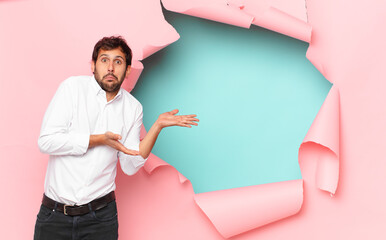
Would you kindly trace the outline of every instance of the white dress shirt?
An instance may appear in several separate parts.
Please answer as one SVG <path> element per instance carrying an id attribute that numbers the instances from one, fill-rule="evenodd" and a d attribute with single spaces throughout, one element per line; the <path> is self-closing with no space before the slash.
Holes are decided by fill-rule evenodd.
<path id="1" fill-rule="evenodd" d="M 41 152 L 46 153 L 50 155 L 46 174 L 44 190 L 46 195 L 52 199 L 65 204 L 78 205 L 84 204 L 103 196 L 115 189 L 115 181 L 118 157 L 123 171 L 129 175 L 136 173 L 144 164 L 146 160 L 139 155 L 135 156 L 127 155 L 108 146 L 98 146 L 88 149 L 90 135 L 97 134 L 104 134 L 107 130 L 122 136 L 121 142 L 129 149 L 139 151 L 140 135 L 140 130 L 142 123 L 142 105 L 129 93 L 121 88 L 113 100 L 107 102 L 106 93 L 99 85 L 93 76 L 69 77 L 61 84 L 49 105 L 44 117 L 38 143 Z"/>

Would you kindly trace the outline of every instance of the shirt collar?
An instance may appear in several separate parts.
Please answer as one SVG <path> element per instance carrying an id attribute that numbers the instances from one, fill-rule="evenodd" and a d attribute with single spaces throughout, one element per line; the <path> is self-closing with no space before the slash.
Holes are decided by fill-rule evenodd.
<path id="1" fill-rule="evenodd" d="M 104 91 L 100 86 L 93 75 L 92 77 L 91 75 L 92 80 L 91 83 L 93 91 L 96 94 L 94 95 L 98 95 L 101 91 L 105 92 Z"/>

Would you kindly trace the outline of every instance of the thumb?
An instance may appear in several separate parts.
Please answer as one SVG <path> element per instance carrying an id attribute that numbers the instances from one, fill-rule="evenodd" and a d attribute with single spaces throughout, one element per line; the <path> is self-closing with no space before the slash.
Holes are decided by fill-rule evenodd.
<path id="1" fill-rule="evenodd" d="M 122 137 L 118 134 L 114 134 L 113 137 L 114 140 L 120 140 Z"/>
<path id="2" fill-rule="evenodd" d="M 178 109 L 175 109 L 169 112 L 170 113 L 173 115 L 177 114 L 179 111 Z"/>

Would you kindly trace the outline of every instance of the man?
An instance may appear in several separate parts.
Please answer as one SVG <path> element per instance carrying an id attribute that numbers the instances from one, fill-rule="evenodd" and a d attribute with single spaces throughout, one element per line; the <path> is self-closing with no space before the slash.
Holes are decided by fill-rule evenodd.
<path id="1" fill-rule="evenodd" d="M 190 127 L 197 124 L 196 115 L 183 115 L 177 116 L 178 109 L 161 114 L 142 141 L 139 139 L 142 122 L 142 106 L 132 95 L 119 87 L 130 72 L 132 54 L 123 37 L 104 37 L 95 45 L 92 57 L 92 64 L 91 69 L 95 76 L 86 76 L 70 77 L 61 84 L 51 102 L 44 117 L 38 143 L 41 151 L 50 155 L 46 174 L 43 201 L 36 221 L 34 239 L 39 240 L 97 239 L 109 240 L 118 238 L 118 229 L 117 212 L 114 192 L 117 161 L 119 160 L 123 171 L 129 175 L 136 173 L 144 164 L 150 153 L 161 130 L 166 127 L 173 126 Z"/>

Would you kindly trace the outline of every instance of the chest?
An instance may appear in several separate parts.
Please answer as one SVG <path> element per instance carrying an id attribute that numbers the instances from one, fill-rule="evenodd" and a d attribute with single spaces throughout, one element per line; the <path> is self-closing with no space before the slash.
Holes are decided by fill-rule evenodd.
<path id="1" fill-rule="evenodd" d="M 98 96 L 91 94 L 83 96 L 79 96 L 75 99 L 73 109 L 73 115 L 71 123 L 71 130 L 91 134 L 102 134 L 108 131 L 119 134 L 123 137 L 125 137 L 134 120 L 129 108 L 122 98 L 114 100 L 108 103 L 104 99 Z"/>

